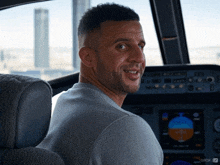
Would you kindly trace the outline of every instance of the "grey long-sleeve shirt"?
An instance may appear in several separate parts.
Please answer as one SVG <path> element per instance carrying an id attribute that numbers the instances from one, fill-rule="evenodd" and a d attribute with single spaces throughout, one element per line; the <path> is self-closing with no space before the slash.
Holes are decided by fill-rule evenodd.
<path id="1" fill-rule="evenodd" d="M 96 87 L 90 84 L 81 83 L 77 83 L 70 89 L 59 97 L 56 104 L 50 125 L 49 131 L 45 139 L 37 146 L 40 148 L 44 148 L 58 153 L 63 159 L 67 165 L 127 165 L 163 165 L 163 152 L 152 130 L 145 120 L 138 116 L 122 109 L 111 99 Z"/>

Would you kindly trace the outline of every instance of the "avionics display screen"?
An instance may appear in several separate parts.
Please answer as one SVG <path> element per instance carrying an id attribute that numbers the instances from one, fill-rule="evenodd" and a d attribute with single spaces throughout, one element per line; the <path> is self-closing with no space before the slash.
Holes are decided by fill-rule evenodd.
<path id="1" fill-rule="evenodd" d="M 193 150 L 199 150 L 204 149 L 204 141 L 205 143 L 204 134 L 204 114 L 202 110 L 161 110 L 160 113 L 160 143 L 163 149 L 176 149 L 180 150 L 180 149 L 184 150 L 184 149 L 188 150 L 192 149 Z"/>

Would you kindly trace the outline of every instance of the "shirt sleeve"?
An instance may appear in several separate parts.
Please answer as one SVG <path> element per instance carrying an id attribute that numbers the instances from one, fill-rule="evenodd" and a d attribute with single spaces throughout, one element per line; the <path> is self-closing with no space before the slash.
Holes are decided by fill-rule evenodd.
<path id="1" fill-rule="evenodd" d="M 108 126 L 100 135 L 97 139 L 94 144 L 93 150 L 90 158 L 89 165 L 99 165 L 103 164 L 110 165 L 163 165 L 163 152 L 158 141 L 157 140 L 152 130 L 145 120 L 138 116 L 134 115 L 125 116 L 115 121 Z"/>

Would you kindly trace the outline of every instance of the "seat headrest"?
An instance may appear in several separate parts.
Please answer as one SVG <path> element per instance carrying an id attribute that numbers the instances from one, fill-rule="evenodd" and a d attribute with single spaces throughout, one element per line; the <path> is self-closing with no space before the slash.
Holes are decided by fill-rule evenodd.
<path id="1" fill-rule="evenodd" d="M 48 130 L 51 114 L 51 105 L 52 91 L 50 85 L 46 82 L 42 80 L 25 76 L 4 74 L 0 74 L 0 147 L 7 148 L 21 148 L 31 146 L 35 146 L 40 143 L 43 138 L 45 137 Z"/>

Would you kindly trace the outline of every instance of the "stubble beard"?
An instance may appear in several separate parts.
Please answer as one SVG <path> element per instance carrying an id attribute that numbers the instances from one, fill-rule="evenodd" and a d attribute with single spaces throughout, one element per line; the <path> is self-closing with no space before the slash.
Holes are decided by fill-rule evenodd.
<path id="1" fill-rule="evenodd" d="M 125 80 L 123 80 L 122 73 L 123 71 L 119 73 L 115 72 L 109 72 L 105 67 L 105 65 L 100 62 L 99 63 L 97 67 L 97 72 L 98 70 L 97 76 L 100 82 L 106 87 L 112 91 L 115 91 L 115 93 L 126 95 L 129 93 L 133 93 L 137 92 L 140 86 L 141 78 L 139 81 L 138 85 L 136 86 L 127 85 L 125 81 L 124 83 Z"/>
<path id="2" fill-rule="evenodd" d="M 137 86 L 127 85 L 125 81 L 124 79 L 123 81 L 122 74 L 123 73 L 119 74 L 118 74 L 115 72 L 110 73 L 112 74 L 112 77 L 114 77 L 115 81 L 119 81 L 115 84 L 117 84 L 116 87 L 116 89 L 119 89 L 117 90 L 125 94 L 132 93 L 133 93 L 137 92 L 140 86 L 140 79 L 138 84 Z"/>

